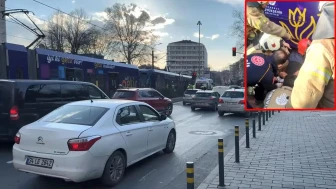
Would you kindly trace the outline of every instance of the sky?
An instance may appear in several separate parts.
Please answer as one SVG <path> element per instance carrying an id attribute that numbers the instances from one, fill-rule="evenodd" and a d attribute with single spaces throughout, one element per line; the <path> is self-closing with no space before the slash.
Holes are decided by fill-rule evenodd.
<path id="1" fill-rule="evenodd" d="M 38 1 L 67 13 L 79 8 L 85 9 L 92 17 L 96 23 L 103 19 L 105 8 L 113 6 L 114 3 L 123 3 L 127 4 L 134 3 L 139 7 L 146 10 L 150 15 L 152 20 L 158 17 L 164 18 L 165 22 L 158 24 L 155 28 L 155 34 L 161 36 L 157 42 L 162 44 L 156 46 L 155 54 L 158 60 L 156 65 L 162 68 L 166 63 L 166 48 L 169 43 L 182 40 L 190 40 L 198 42 L 198 35 L 199 29 L 197 25 L 198 20 L 202 22 L 201 31 L 201 42 L 206 46 L 208 54 L 208 64 L 211 69 L 218 71 L 226 68 L 231 64 L 237 61 L 240 57 L 232 57 L 232 47 L 235 47 L 237 39 L 231 36 L 232 31 L 229 27 L 235 22 L 231 12 L 235 9 L 243 11 L 244 7 L 244 0 L 93 0 L 38 0 Z M 32 17 L 37 24 L 46 24 L 45 20 L 49 19 L 55 10 L 40 4 L 32 0 L 6 0 L 6 9 L 26 9 L 33 12 L 36 15 Z M 7 42 L 12 43 L 26 45 L 32 42 L 35 38 L 34 34 L 20 26 L 6 21 L 7 27 Z M 20 15 L 15 15 L 19 19 L 27 19 Z"/>

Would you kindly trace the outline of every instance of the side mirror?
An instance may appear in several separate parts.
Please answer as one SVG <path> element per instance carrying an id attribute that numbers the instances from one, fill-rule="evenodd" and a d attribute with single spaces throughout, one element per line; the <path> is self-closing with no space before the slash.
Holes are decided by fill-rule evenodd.
<path id="1" fill-rule="evenodd" d="M 163 114 L 161 114 L 160 117 L 161 121 L 168 119 L 167 118 L 167 116 Z"/>

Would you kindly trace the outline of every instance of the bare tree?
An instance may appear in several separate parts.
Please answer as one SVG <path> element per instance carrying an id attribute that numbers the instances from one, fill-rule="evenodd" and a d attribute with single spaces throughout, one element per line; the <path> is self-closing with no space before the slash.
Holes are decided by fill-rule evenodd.
<path id="1" fill-rule="evenodd" d="M 117 53 L 119 52 L 123 60 L 130 64 L 137 64 L 146 60 L 145 56 L 148 56 L 151 49 L 150 46 L 155 40 L 155 36 L 151 34 L 153 30 L 148 28 L 153 25 L 150 18 L 149 14 L 145 11 L 141 11 L 141 14 L 138 16 L 134 15 L 134 11 L 137 9 L 137 5 L 133 4 L 128 5 L 117 3 L 111 7 L 106 9 L 107 17 L 106 28 L 110 33 L 115 34 L 112 40 L 115 45 Z"/>
<path id="2" fill-rule="evenodd" d="M 244 15 L 243 11 L 241 11 L 236 9 L 234 10 L 233 11 L 233 18 L 235 19 L 234 22 L 231 27 L 231 35 L 235 37 L 236 37 L 237 41 L 237 47 L 239 50 L 243 50 L 244 48 Z"/>
<path id="3" fill-rule="evenodd" d="M 110 45 L 111 45 L 109 41 L 110 37 L 108 33 L 102 30 L 96 28 L 92 30 L 92 35 L 90 35 L 89 39 L 89 43 L 83 45 L 82 49 L 81 50 L 86 54 L 105 55 L 110 55 L 111 53 Z"/>
<path id="4" fill-rule="evenodd" d="M 44 46 L 49 49 L 55 50 L 60 52 L 64 52 L 65 50 L 65 38 L 64 19 L 64 15 L 59 12 L 55 12 L 51 17 L 49 20 L 48 25 L 48 29 L 46 33 L 46 37 L 44 41 Z"/>

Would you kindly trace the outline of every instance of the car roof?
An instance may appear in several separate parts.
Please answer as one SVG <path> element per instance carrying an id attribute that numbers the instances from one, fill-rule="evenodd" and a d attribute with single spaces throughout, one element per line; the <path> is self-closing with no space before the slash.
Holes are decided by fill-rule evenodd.
<path id="1" fill-rule="evenodd" d="M 212 93 L 216 91 L 211 90 L 200 90 L 195 93 Z"/>
<path id="2" fill-rule="evenodd" d="M 90 106 L 101 107 L 113 109 L 119 106 L 120 105 L 124 105 L 128 104 L 133 105 L 135 104 L 140 105 L 145 105 L 147 104 L 142 102 L 129 100 L 113 99 L 93 99 L 92 102 L 89 100 L 77 101 L 66 104 L 65 106 L 70 105 L 75 105 Z"/>
<path id="3" fill-rule="evenodd" d="M 0 79 L 0 82 L 9 82 L 26 83 L 67 83 L 80 84 L 78 83 L 87 84 L 94 85 L 94 84 L 87 82 L 79 81 L 75 81 L 59 80 L 39 80 L 23 79 Z"/>
<path id="4" fill-rule="evenodd" d="M 225 92 L 229 91 L 230 92 L 231 91 L 232 93 L 232 91 L 245 92 L 245 89 L 228 89 L 230 90 L 226 90 Z"/>
<path id="5" fill-rule="evenodd" d="M 117 89 L 117 91 L 130 91 L 145 90 L 154 90 L 156 89 L 148 88 L 119 88 L 121 89 Z"/>

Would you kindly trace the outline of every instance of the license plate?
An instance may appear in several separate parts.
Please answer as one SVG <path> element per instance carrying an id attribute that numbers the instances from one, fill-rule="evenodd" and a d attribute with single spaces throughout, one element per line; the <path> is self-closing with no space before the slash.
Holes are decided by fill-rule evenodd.
<path id="1" fill-rule="evenodd" d="M 46 168 L 50 168 L 50 170 L 53 166 L 54 160 L 52 159 L 41 158 L 29 156 L 27 156 L 26 160 L 26 164 L 28 165 L 42 167 Z"/>
<path id="2" fill-rule="evenodd" d="M 205 103 L 199 103 L 196 105 L 205 105 Z"/>
<path id="3" fill-rule="evenodd" d="M 237 103 L 233 102 L 226 102 L 226 104 L 230 105 L 235 104 Z"/>

